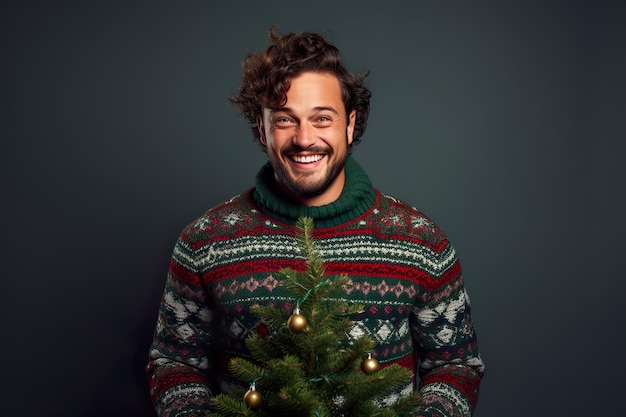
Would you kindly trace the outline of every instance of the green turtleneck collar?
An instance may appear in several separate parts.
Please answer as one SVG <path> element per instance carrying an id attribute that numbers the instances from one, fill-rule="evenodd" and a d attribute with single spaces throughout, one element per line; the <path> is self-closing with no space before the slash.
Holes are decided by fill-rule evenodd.
<path id="1" fill-rule="evenodd" d="M 353 158 L 349 156 L 344 167 L 346 179 L 342 193 L 336 201 L 327 205 L 310 207 L 301 205 L 290 199 L 277 189 L 273 170 L 269 164 L 263 165 L 256 178 L 256 186 L 253 192 L 253 198 L 255 202 L 264 213 L 284 223 L 294 225 L 299 217 L 313 217 L 316 228 L 324 228 L 336 226 L 356 218 L 371 208 L 376 198 L 376 194 L 366 173 Z"/>

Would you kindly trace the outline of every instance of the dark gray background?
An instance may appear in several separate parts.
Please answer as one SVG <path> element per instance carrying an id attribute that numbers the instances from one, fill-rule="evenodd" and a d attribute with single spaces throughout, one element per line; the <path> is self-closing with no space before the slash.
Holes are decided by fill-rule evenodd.
<path id="1" fill-rule="evenodd" d="M 625 190 L 625 3 L 621 2 L 342 2 L 208 2 L 26 1 L 5 3 L 2 7 L 1 231 L 0 290 L 0 414 L 7 416 L 153 416 L 143 372 L 170 253 L 180 229 L 203 211 L 250 187 L 264 156 L 252 141 L 248 128 L 226 99 L 238 88 L 241 60 L 247 51 L 265 48 L 269 25 L 279 23 L 279 31 L 318 31 L 340 48 L 349 67 L 358 72 L 371 70 L 372 108 L 368 131 L 354 153 L 378 188 L 424 210 L 448 233 L 462 261 L 483 356 L 488 367 L 476 416 L 624 416 L 625 354 L 624 194 Z"/>

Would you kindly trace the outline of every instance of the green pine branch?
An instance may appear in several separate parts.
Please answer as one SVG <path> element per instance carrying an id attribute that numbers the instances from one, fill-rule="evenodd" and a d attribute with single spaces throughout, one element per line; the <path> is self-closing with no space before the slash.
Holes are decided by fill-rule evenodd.
<path id="1" fill-rule="evenodd" d="M 256 413 L 237 397 L 221 395 L 215 396 L 212 401 L 212 412 L 219 416 L 228 417 L 251 417 L 256 415 Z"/>
<path id="2" fill-rule="evenodd" d="M 360 370 L 361 363 L 375 347 L 375 343 L 369 336 L 350 340 L 348 334 L 353 325 L 351 318 L 363 311 L 363 306 L 343 300 L 343 290 L 350 277 L 344 275 L 332 277 L 326 275 L 324 263 L 317 250 L 312 236 L 313 219 L 303 218 L 296 223 L 300 233 L 295 237 L 306 258 L 306 269 L 301 272 L 289 268 L 278 271 L 284 287 L 293 297 L 302 315 L 306 317 L 308 325 L 304 331 L 292 332 L 286 324 L 292 312 L 266 305 L 251 306 L 251 311 L 266 323 L 271 331 L 269 336 L 252 335 L 246 339 L 246 346 L 252 354 L 253 362 L 239 357 L 230 361 L 229 368 L 234 378 L 242 382 L 243 386 L 254 383 L 263 400 L 262 405 L 252 410 L 243 402 L 243 390 L 230 395 L 220 394 L 214 397 L 212 413 L 225 417 L 307 416 L 324 417 L 394 417 L 407 416 L 420 402 L 416 392 L 391 404 L 384 404 L 383 400 L 407 384 L 413 375 L 410 371 L 397 365 L 382 368 L 372 375 L 367 375 Z"/>

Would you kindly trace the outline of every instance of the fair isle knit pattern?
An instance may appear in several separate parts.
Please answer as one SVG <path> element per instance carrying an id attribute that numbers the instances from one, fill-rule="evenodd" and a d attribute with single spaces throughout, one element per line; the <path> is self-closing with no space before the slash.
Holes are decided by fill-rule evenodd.
<path id="1" fill-rule="evenodd" d="M 306 208 L 287 202 L 273 186 L 271 169 L 267 165 L 259 174 L 255 189 L 240 195 L 205 213 L 183 231 L 173 252 L 147 368 L 152 398 L 159 415 L 163 417 L 208 415 L 208 401 L 214 393 L 228 391 L 235 382 L 228 375 L 227 366 L 229 359 L 236 356 L 251 358 L 243 343 L 250 333 L 267 333 L 267 326 L 248 311 L 252 304 L 270 304 L 292 311 L 296 303 L 281 286 L 277 272 L 283 268 L 304 269 L 305 257 L 296 243 L 295 221 L 302 216 L 314 217 L 316 227 L 313 236 L 329 275 L 347 274 L 350 278 L 343 299 L 365 305 L 365 312 L 354 317 L 354 325 L 348 337 L 370 336 L 376 343 L 374 355 L 383 366 L 395 363 L 415 371 L 415 384 L 422 394 L 423 402 L 416 416 L 470 416 L 476 405 L 480 382 L 484 369 L 477 345 L 469 304 L 456 253 L 441 230 L 418 210 L 372 189 L 369 179 L 351 156 L 346 165 L 346 183 L 342 196 L 329 206 Z"/>

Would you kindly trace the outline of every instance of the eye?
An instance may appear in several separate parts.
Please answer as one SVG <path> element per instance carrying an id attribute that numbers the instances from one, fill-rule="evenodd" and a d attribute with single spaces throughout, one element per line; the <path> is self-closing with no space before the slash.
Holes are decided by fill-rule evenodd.
<path id="1" fill-rule="evenodd" d="M 329 126 L 331 123 L 332 125 L 333 120 L 330 116 L 324 115 L 320 115 L 322 116 L 318 116 L 315 120 L 315 124 L 320 127 Z"/>
<path id="2" fill-rule="evenodd" d="M 284 125 L 282 126 L 289 124 L 293 121 L 292 119 L 286 116 L 278 116 L 274 118 L 274 123 L 278 125 Z"/>

